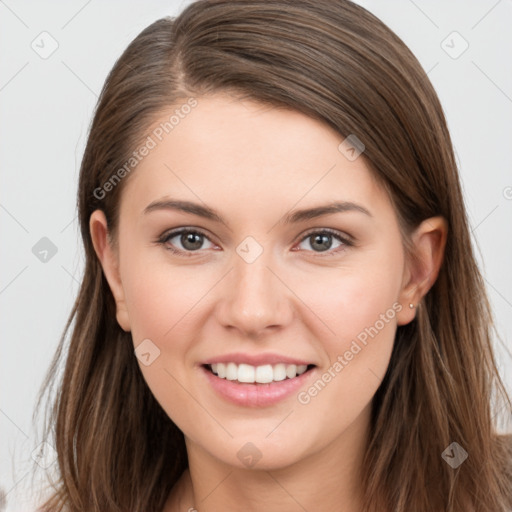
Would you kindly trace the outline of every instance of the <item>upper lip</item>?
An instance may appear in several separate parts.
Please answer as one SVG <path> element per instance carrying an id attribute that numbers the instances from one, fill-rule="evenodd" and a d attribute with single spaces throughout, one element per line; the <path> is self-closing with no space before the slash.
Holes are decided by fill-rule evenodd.
<path id="1" fill-rule="evenodd" d="M 227 363 L 232 362 L 236 364 L 246 364 L 254 366 L 260 366 L 268 364 L 273 365 L 281 363 L 291 365 L 291 364 L 300 365 L 310 365 L 315 363 L 299 359 L 273 353 L 267 353 L 254 355 L 239 353 L 232 353 L 211 358 L 203 362 L 204 365 L 209 365 L 219 363 Z"/>

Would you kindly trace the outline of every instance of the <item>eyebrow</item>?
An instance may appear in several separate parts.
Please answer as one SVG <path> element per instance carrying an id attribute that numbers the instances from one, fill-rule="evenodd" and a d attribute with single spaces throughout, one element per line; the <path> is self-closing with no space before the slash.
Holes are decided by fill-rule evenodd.
<path id="1" fill-rule="evenodd" d="M 340 202 L 334 202 L 319 206 L 290 212 L 286 214 L 281 222 L 286 225 L 301 222 L 330 214 L 353 211 L 362 213 L 372 218 L 373 216 L 370 211 L 361 205 L 353 202 L 342 201 Z M 147 214 L 154 211 L 161 210 L 174 210 L 189 213 L 214 221 L 221 223 L 230 229 L 227 221 L 214 210 L 201 204 L 183 200 L 165 199 L 152 202 L 144 209 L 143 214 Z"/>

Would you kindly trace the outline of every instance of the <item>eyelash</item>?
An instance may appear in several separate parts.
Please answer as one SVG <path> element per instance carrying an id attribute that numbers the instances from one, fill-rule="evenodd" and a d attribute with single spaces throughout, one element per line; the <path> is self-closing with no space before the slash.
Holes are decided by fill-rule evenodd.
<path id="1" fill-rule="evenodd" d="M 317 256 L 324 257 L 334 256 L 345 249 L 354 245 L 352 241 L 337 231 L 329 228 L 325 228 L 320 230 L 313 230 L 306 233 L 299 242 L 299 244 L 316 234 L 329 234 L 338 239 L 343 245 L 334 250 L 320 251 L 306 251 L 309 252 L 314 252 Z M 199 230 L 188 228 L 182 228 L 163 234 L 156 242 L 164 246 L 168 250 L 175 254 L 186 257 L 191 257 L 201 250 L 193 251 L 184 251 L 167 245 L 169 240 L 183 233 L 191 233 L 199 235 L 212 242 L 207 235 Z"/>

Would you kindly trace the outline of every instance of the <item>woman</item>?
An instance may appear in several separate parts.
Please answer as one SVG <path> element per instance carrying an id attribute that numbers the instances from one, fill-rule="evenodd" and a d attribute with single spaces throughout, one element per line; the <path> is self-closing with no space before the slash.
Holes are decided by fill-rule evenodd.
<path id="1" fill-rule="evenodd" d="M 86 256 L 84 279 L 66 330 L 74 323 L 61 384 L 46 431 L 54 430 L 60 477 L 42 510 L 97 511 L 257 510 L 430 511 L 503 511 L 512 509 L 510 436 L 498 435 L 493 420 L 496 396 L 511 405 L 497 371 L 491 344 L 492 316 L 473 251 L 451 142 L 440 103 L 422 68 L 403 42 L 368 11 L 348 1 L 220 1 L 193 2 L 177 19 L 162 19 L 147 27 L 126 49 L 106 80 L 91 127 L 79 178 L 79 215 Z M 48 375 L 56 374 L 63 340 Z"/>

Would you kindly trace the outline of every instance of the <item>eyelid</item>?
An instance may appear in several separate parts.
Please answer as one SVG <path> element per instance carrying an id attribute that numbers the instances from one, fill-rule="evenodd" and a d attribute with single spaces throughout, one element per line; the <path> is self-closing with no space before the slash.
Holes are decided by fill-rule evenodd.
<path id="1" fill-rule="evenodd" d="M 313 234 L 318 233 L 327 233 L 333 235 L 339 239 L 347 245 L 352 245 L 355 243 L 353 237 L 346 233 L 330 228 L 312 228 L 304 233 L 300 239 L 301 242 Z"/>

